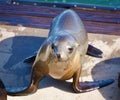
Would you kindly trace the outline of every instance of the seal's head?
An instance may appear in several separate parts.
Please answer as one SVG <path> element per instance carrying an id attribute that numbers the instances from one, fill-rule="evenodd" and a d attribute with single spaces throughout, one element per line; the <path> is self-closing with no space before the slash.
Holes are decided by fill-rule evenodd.
<path id="1" fill-rule="evenodd" d="M 75 53 L 75 52 L 77 49 L 79 45 L 76 40 L 73 36 L 69 34 L 64 34 L 66 33 L 62 34 L 63 33 L 59 34 L 55 37 L 55 38 L 52 44 L 52 55 L 54 56 L 54 60 L 57 61 L 63 62 L 68 60 L 72 58 L 72 57 Z"/>

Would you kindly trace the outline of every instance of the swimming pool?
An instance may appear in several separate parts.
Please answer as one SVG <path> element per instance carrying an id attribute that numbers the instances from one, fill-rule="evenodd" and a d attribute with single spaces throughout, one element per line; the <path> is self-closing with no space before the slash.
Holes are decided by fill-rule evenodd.
<path id="1" fill-rule="evenodd" d="M 105 9 L 114 10 L 120 10 L 120 0 L 13 0 L 13 2 L 16 2 L 26 4 L 30 4 L 41 5 L 45 6 L 43 5 L 47 6 L 51 6 L 66 7 L 80 7 L 95 8 Z"/>

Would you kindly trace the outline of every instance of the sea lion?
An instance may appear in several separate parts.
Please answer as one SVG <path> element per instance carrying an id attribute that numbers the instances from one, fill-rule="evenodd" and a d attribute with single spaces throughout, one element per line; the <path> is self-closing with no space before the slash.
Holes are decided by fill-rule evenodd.
<path id="1" fill-rule="evenodd" d="M 84 92 L 91 90 L 97 89 L 98 88 L 103 87 L 112 83 L 113 83 L 113 80 L 111 80 L 88 82 L 81 83 L 79 82 L 79 78 L 81 74 L 84 57 L 87 52 L 88 48 L 92 51 L 90 47 L 88 47 L 88 37 L 83 24 L 79 16 L 72 10 L 66 10 L 61 13 L 61 14 L 54 18 L 53 22 L 52 22 L 48 38 L 44 41 L 44 42 L 40 47 L 39 51 L 37 53 L 37 57 L 36 55 L 35 60 L 32 66 L 32 71 L 31 82 L 28 88 L 22 91 L 18 92 L 11 92 L 7 90 L 7 94 L 10 95 L 15 96 L 19 96 L 31 94 L 37 91 L 38 85 L 41 80 L 46 76 L 49 76 L 55 79 L 62 80 L 66 80 L 72 78 L 73 78 L 73 84 L 72 84 L 74 91 L 79 93 Z M 92 50 L 94 51 L 95 50 L 96 52 L 96 49 Z M 88 54 L 91 54 L 89 51 Z"/>

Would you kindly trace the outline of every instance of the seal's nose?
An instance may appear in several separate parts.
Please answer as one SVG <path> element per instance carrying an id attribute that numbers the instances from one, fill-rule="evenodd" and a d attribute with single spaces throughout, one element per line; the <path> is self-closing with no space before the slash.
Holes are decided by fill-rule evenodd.
<path id="1" fill-rule="evenodd" d="M 57 58 L 60 59 L 61 57 L 61 56 L 58 52 L 57 54 Z"/>

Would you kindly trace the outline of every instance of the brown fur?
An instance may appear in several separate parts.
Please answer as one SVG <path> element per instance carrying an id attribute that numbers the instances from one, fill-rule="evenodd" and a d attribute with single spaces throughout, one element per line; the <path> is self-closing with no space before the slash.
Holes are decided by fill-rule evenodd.
<path id="1" fill-rule="evenodd" d="M 36 92 L 38 87 L 39 81 L 45 76 L 50 76 L 53 78 L 61 80 L 66 80 L 72 78 L 73 78 L 73 88 L 76 92 L 80 92 L 83 90 L 80 90 L 79 85 L 79 78 L 81 74 L 82 65 L 84 57 L 85 53 L 86 54 L 88 46 L 88 41 L 87 34 L 84 29 L 84 27 L 79 17 L 74 11 L 70 10 L 66 10 L 57 17 L 54 19 L 49 35 L 48 39 L 43 43 L 38 52 L 32 68 L 33 68 L 32 72 L 31 83 L 28 88 L 23 91 L 19 92 L 13 93 L 8 92 L 9 95 L 14 95 L 12 96 L 21 95 L 27 95 Z M 69 21 L 69 25 L 68 23 Z"/>

